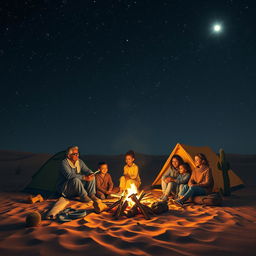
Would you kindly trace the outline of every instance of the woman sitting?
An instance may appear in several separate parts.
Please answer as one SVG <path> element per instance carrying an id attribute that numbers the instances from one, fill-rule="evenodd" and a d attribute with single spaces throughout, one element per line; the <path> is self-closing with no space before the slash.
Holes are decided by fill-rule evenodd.
<path id="1" fill-rule="evenodd" d="M 177 184 L 174 180 L 178 177 L 179 173 L 179 166 L 183 163 L 183 159 L 178 155 L 173 155 L 171 159 L 171 163 L 169 168 L 168 169 L 164 174 L 162 177 L 162 195 L 160 198 L 160 200 L 167 201 L 169 196 L 175 197 L 177 194 Z"/>
<path id="2" fill-rule="evenodd" d="M 201 153 L 200 153 L 195 156 L 195 163 L 196 167 L 194 171 L 193 171 L 190 179 L 188 183 L 189 189 L 185 192 L 181 193 L 181 197 L 173 202 L 177 204 L 182 206 L 184 202 L 185 202 L 191 197 L 202 195 L 205 195 L 212 192 L 212 190 L 214 183 L 213 179 L 212 172 L 207 159 L 205 155 Z"/>

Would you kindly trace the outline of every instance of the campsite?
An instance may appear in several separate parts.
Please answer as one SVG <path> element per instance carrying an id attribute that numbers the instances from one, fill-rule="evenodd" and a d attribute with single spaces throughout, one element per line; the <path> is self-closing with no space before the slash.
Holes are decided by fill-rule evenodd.
<path id="1" fill-rule="evenodd" d="M 109 212 L 96 213 L 93 209 L 92 203 L 84 204 L 75 199 L 70 201 L 69 206 L 75 209 L 86 209 L 88 214 L 83 218 L 64 223 L 53 220 L 43 219 L 40 225 L 36 227 L 26 227 L 25 220 L 28 213 L 32 211 L 39 211 L 43 216 L 56 202 L 57 198 L 49 195 L 53 193 L 55 174 L 57 165 L 55 161 L 60 161 L 64 156 L 63 151 L 54 155 L 45 154 L 39 155 L 30 153 L 12 152 L 1 151 L 1 175 L 6 175 L 7 180 L 12 180 L 7 187 L 3 182 L 0 188 L 4 188 L 0 195 L 1 210 L 0 215 L 1 219 L 0 230 L 0 250 L 3 255 L 15 255 L 21 251 L 20 255 L 85 255 L 154 255 L 158 253 L 176 255 L 205 255 L 206 251 L 210 255 L 254 255 L 256 223 L 255 212 L 256 207 L 255 202 L 255 179 L 248 179 L 254 172 L 256 165 L 256 157 L 252 155 L 227 155 L 232 167 L 231 181 L 232 195 L 224 198 L 222 206 L 211 206 L 188 204 L 181 208 L 174 206 L 169 206 L 169 211 L 153 217 L 149 220 L 145 220 L 141 214 L 133 218 L 122 218 L 114 220 Z M 207 154 L 212 165 L 217 155 L 208 147 L 194 147 L 181 144 L 177 144 L 168 155 L 156 156 L 137 154 L 137 162 L 141 167 L 142 187 L 152 193 L 155 200 L 160 196 L 160 190 L 156 188 L 161 174 L 168 166 L 168 162 L 173 153 L 179 153 L 188 162 L 198 150 Z M 109 163 L 110 171 L 116 184 L 121 171 L 123 156 L 98 156 L 82 155 L 81 157 L 90 167 L 95 169 L 99 158 Z M 32 189 L 42 192 L 46 200 L 29 205 L 26 200 Z M 219 187 L 223 186 L 218 170 L 216 170 L 215 180 Z M 17 181 L 19 176 L 23 176 L 18 184 Z"/>
<path id="2" fill-rule="evenodd" d="M 0 29 L 0 195 L 0 256 L 256 256 L 256 250 L 256 88 L 255 60 L 256 56 L 256 24 L 255 19 L 256 1 L 211 0 L 182 1 L 136 0 L 1 0 L 0 9 L 1 24 Z"/>

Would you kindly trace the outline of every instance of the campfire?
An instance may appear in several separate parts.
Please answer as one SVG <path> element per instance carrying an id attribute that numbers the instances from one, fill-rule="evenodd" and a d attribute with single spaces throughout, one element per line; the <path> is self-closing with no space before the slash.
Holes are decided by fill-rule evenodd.
<path id="1" fill-rule="evenodd" d="M 118 201 L 117 201 L 108 207 L 107 211 L 109 211 L 115 208 L 113 215 L 115 219 L 119 219 L 121 216 L 125 216 L 129 218 L 136 216 L 138 214 L 142 214 L 147 220 L 150 219 L 150 215 L 155 215 L 154 211 L 145 203 L 149 203 L 150 197 L 151 194 L 149 193 L 144 192 L 143 189 L 138 195 L 138 190 L 134 184 L 131 184 L 131 185 L 127 190 L 123 192 Z"/>

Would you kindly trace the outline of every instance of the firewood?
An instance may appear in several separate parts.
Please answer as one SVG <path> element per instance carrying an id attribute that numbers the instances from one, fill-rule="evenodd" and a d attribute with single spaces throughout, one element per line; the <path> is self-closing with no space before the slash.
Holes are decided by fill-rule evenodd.
<path id="1" fill-rule="evenodd" d="M 124 212 L 128 205 L 128 201 L 126 199 L 125 202 L 124 201 L 121 205 L 120 203 L 121 207 L 119 207 L 117 213 L 116 211 L 115 219 L 119 219 L 119 217 L 123 215 Z"/>
<path id="2" fill-rule="evenodd" d="M 156 216 L 155 212 L 148 206 L 144 204 L 141 205 L 145 208 L 146 208 L 149 213 L 155 216 Z"/>
<path id="3" fill-rule="evenodd" d="M 93 203 L 94 208 L 96 213 L 99 213 L 109 208 L 108 207 L 108 206 L 102 202 L 100 200 L 99 202 L 95 201 Z"/>
<path id="4" fill-rule="evenodd" d="M 124 196 L 122 196 L 119 200 L 115 202 L 106 209 L 106 211 L 109 211 L 118 205 L 123 201 Z"/>
<path id="5" fill-rule="evenodd" d="M 139 213 L 138 210 L 137 206 L 135 204 L 133 207 L 126 212 L 126 216 L 129 218 L 134 217 Z"/>
<path id="6" fill-rule="evenodd" d="M 141 213 L 144 215 L 145 219 L 149 220 L 150 219 L 151 219 L 146 209 L 141 204 L 137 198 L 135 194 L 133 194 L 128 197 L 131 198 L 139 209 L 140 209 Z"/>
<path id="7" fill-rule="evenodd" d="M 119 203 L 117 208 L 113 215 L 113 216 L 117 216 L 119 212 L 120 212 L 123 205 L 125 196 L 122 196 Z"/>

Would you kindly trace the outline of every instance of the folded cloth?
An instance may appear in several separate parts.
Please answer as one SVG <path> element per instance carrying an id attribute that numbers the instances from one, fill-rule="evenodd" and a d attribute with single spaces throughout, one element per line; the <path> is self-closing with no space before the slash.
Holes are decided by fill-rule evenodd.
<path id="1" fill-rule="evenodd" d="M 60 222 L 68 222 L 73 220 L 78 219 L 85 217 L 87 213 L 86 210 L 80 209 L 81 210 L 77 210 L 72 208 L 66 208 L 66 209 L 60 212 L 57 216 L 57 220 Z"/>
<path id="2" fill-rule="evenodd" d="M 61 197 L 56 201 L 56 202 L 50 211 L 47 213 L 46 218 L 47 219 L 55 219 L 55 218 L 58 214 L 59 213 L 69 204 L 69 200 L 65 199 L 67 198 Z"/>

